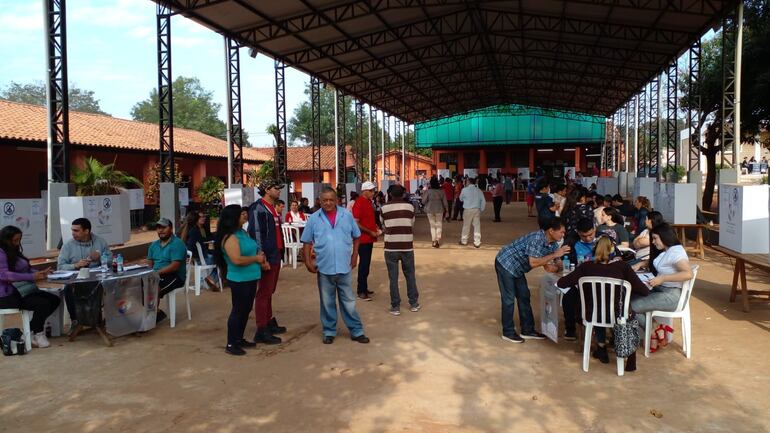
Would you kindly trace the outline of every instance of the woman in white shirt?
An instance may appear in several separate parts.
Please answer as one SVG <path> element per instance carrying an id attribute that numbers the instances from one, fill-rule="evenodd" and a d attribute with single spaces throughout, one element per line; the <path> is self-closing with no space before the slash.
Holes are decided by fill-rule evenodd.
<path id="1" fill-rule="evenodd" d="M 659 225 L 665 223 L 661 213 L 656 211 L 650 211 L 645 219 L 645 228 L 633 239 L 632 247 L 636 252 L 636 258 L 642 260 L 649 259 L 651 250 L 650 230 L 654 227 Z"/>
<path id="2" fill-rule="evenodd" d="M 647 282 L 652 288 L 651 293 L 645 297 L 639 297 L 631 300 L 631 308 L 638 313 L 643 313 L 636 316 L 643 328 L 644 326 L 644 313 L 655 310 L 662 311 L 674 311 L 678 304 L 683 283 L 692 278 L 692 272 L 686 251 L 679 241 L 672 227 L 664 223 L 651 229 L 651 237 L 653 245 L 662 252 L 654 260 L 653 264 L 657 275 Z"/>

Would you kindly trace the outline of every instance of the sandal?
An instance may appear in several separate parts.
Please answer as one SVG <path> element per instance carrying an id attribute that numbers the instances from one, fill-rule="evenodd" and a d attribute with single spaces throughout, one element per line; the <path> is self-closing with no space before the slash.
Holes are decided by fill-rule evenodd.
<path id="1" fill-rule="evenodd" d="M 661 324 L 656 328 L 654 332 L 654 336 L 657 340 L 659 348 L 663 348 L 667 346 L 668 342 L 668 339 L 666 335 L 666 326 Z"/>
<path id="2" fill-rule="evenodd" d="M 656 336 L 657 335 L 652 335 L 650 341 L 650 348 L 649 352 L 651 353 L 655 353 L 658 349 L 658 340 Z"/>

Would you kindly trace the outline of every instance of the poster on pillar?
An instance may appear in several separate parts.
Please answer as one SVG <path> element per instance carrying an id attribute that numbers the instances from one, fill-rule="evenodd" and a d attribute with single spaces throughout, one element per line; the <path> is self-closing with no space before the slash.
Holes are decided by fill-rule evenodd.
<path id="1" fill-rule="evenodd" d="M 487 170 L 487 174 L 489 178 L 491 178 L 498 179 L 502 177 L 502 168 L 488 168 Z"/>
<path id="2" fill-rule="evenodd" d="M 42 199 L 0 199 L 0 203 L 2 203 L 2 227 L 9 226 L 14 226 L 20 229 L 22 233 L 21 246 L 26 257 L 31 258 L 43 257 L 46 252 L 45 237 L 46 233 L 43 204 Z"/>
<path id="3" fill-rule="evenodd" d="M 128 196 L 129 202 L 129 210 L 143 210 L 145 206 L 145 202 L 144 189 L 141 188 L 137 189 L 128 189 L 126 192 Z"/>
<path id="4" fill-rule="evenodd" d="M 576 171 L 575 167 L 565 167 L 564 172 L 565 170 L 565 177 L 566 179 L 574 181 L 576 178 Z"/>
<path id="5" fill-rule="evenodd" d="M 477 178 L 478 176 L 478 170 L 476 169 L 464 169 L 463 171 L 463 175 L 468 177 L 469 178 Z"/>
<path id="6" fill-rule="evenodd" d="M 179 188 L 178 191 L 178 195 L 180 206 L 186 207 L 189 206 L 189 188 Z"/>
<path id="7" fill-rule="evenodd" d="M 60 225 L 62 240 L 66 242 L 72 239 L 71 228 L 71 222 L 77 218 L 84 217 L 90 221 L 92 226 L 92 233 L 100 236 L 110 245 L 122 244 L 130 240 L 130 212 L 128 204 L 128 195 L 118 195 L 89 196 L 77 197 L 59 197 L 60 215 Z"/>
<path id="8" fill-rule="evenodd" d="M 519 167 L 521 168 L 517 168 L 518 177 L 519 179 L 528 180 L 530 179 L 530 172 L 528 167 Z"/>

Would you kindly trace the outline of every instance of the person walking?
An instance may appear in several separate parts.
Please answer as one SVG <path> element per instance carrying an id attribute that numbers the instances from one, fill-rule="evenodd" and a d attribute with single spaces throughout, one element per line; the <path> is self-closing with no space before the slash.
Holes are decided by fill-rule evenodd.
<path id="1" fill-rule="evenodd" d="M 444 178 L 442 188 L 444 192 L 447 203 L 446 222 L 451 221 L 452 213 L 452 207 L 454 199 L 454 188 L 452 185 L 452 181 L 450 177 Z"/>
<path id="2" fill-rule="evenodd" d="M 383 206 L 381 219 L 385 230 L 384 247 L 384 256 L 388 272 L 391 302 L 390 314 L 397 316 L 400 315 L 400 297 L 398 283 L 398 263 L 401 262 L 401 268 L 407 284 L 407 294 L 411 312 L 418 312 L 421 307 L 418 301 L 419 295 L 416 283 L 413 243 L 413 231 L 415 215 L 414 206 L 405 199 L 405 190 L 401 185 L 395 185 L 391 191 L 392 201 Z M 428 193 L 434 192 L 444 198 L 443 194 L 438 185 L 438 181 L 435 177 L 431 179 L 431 188 Z M 436 212 L 435 217 L 439 227 L 439 237 L 440 235 L 441 215 Z"/>
<path id="3" fill-rule="evenodd" d="M 277 319 L 273 316 L 272 299 L 276 289 L 281 267 L 281 260 L 284 254 L 284 243 L 281 225 L 281 214 L 278 209 L 280 192 L 284 186 L 280 181 L 273 179 L 265 179 L 258 185 L 258 191 L 262 197 L 248 207 L 248 234 L 259 243 L 267 261 L 266 265 L 262 267 L 262 272 L 254 306 L 257 329 L 254 340 L 258 343 L 271 344 L 280 344 L 282 340 L 274 335 L 285 333 L 287 328 L 278 325 Z"/>
<path id="4" fill-rule="evenodd" d="M 375 193 L 376 186 L 373 182 L 367 181 L 362 184 L 362 191 L 360 196 L 356 200 L 352 209 L 352 214 L 361 232 L 358 251 L 360 259 L 357 278 L 357 293 L 359 298 L 366 301 L 371 301 L 371 296 L 374 292 L 368 290 L 368 279 L 374 242 L 382 233 L 376 223 L 374 206 L 372 200 Z"/>
<path id="5" fill-rule="evenodd" d="M 464 181 L 463 176 L 458 175 L 455 181 L 454 188 L 454 195 L 455 199 L 452 220 L 458 220 L 458 215 L 460 221 L 463 221 L 463 204 L 460 198 L 460 195 L 464 185 Z"/>
<path id="6" fill-rule="evenodd" d="M 510 204 L 513 194 L 514 184 L 511 175 L 506 175 L 504 178 L 504 182 L 505 200 L 506 204 Z"/>
<path id="7" fill-rule="evenodd" d="M 260 244 L 246 233 L 242 228 L 248 220 L 248 210 L 238 205 L 228 205 L 222 211 L 217 223 L 215 246 L 215 259 L 231 289 L 231 299 L 232 305 L 227 324 L 227 340 L 226 353 L 233 355 L 240 356 L 245 354 L 244 348 L 255 347 L 256 343 L 245 340 L 243 336 L 254 301 L 257 290 L 257 285 L 261 276 L 262 266 L 267 265 L 265 254 L 260 249 Z"/>
<path id="8" fill-rule="evenodd" d="M 501 222 L 500 214 L 502 206 L 503 201 L 504 189 L 502 182 L 498 180 L 493 180 L 493 189 L 492 193 L 494 213 L 494 222 Z"/>
<path id="9" fill-rule="evenodd" d="M 445 192 L 441 187 L 437 178 L 435 176 L 430 179 L 430 189 L 423 195 L 422 199 L 423 209 L 427 215 L 430 227 L 432 246 L 439 249 L 442 232 L 442 224 L 444 216 L 447 214 L 448 208 Z"/>
<path id="10" fill-rule="evenodd" d="M 358 259 L 359 240 L 361 232 L 357 223 L 349 211 L 338 205 L 336 192 L 331 187 L 324 187 L 320 195 L 322 209 L 309 217 L 301 238 L 305 266 L 309 272 L 317 274 L 317 279 L 320 297 L 320 318 L 323 329 L 323 344 L 332 344 L 336 336 L 337 320 L 337 299 L 338 297 L 343 320 L 350 332 L 352 340 L 365 344 L 371 341 L 364 334 L 363 324 L 355 307 L 355 297 L 352 291 L 352 269 L 356 267 Z"/>
<path id="11" fill-rule="evenodd" d="M 502 333 L 502 340 L 514 343 L 520 343 L 527 339 L 545 339 L 544 335 L 535 331 L 535 324 L 530 301 L 530 293 L 525 274 L 535 268 L 543 266 L 547 272 L 557 272 L 559 268 L 559 259 L 570 252 L 570 247 L 566 245 L 559 247 L 558 242 L 563 239 L 565 231 L 564 226 L 560 218 L 556 217 L 543 222 L 542 229 L 527 234 L 515 240 L 501 249 L 495 259 L 495 266 L 501 298 L 502 311 L 501 315 Z M 514 323 L 514 303 L 518 304 L 521 335 L 516 333 Z"/>
<path id="12" fill-rule="evenodd" d="M 469 184 L 460 192 L 460 200 L 462 204 L 464 216 L 460 242 L 461 245 L 467 245 L 471 224 L 474 228 L 474 247 L 479 248 L 481 245 L 481 234 L 480 215 L 484 210 L 486 205 L 486 201 L 482 191 L 477 187 L 475 178 L 469 178 Z"/>

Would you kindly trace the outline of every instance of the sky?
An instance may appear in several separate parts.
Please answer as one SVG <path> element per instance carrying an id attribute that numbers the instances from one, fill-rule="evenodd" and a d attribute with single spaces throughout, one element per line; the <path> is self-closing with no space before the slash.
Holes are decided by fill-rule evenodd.
<path id="1" fill-rule="evenodd" d="M 148 0 L 76 0 L 67 2 L 67 45 L 69 81 L 80 88 L 94 91 L 102 110 L 115 117 L 130 119 L 131 106 L 148 97 L 151 90 L 157 86 L 156 4 Z M 42 0 L 0 0 L 0 78 L 0 88 L 5 88 L 12 82 L 27 83 L 46 80 L 45 26 Z M 224 37 L 182 16 L 174 16 L 171 23 L 172 76 L 198 77 L 206 90 L 213 91 L 215 101 L 223 105 L 218 116 L 226 122 L 226 86 Z M 264 131 L 268 125 L 276 122 L 274 62 L 263 54 L 251 59 L 246 48 L 240 50 L 241 69 L 242 122 L 252 144 L 256 146 L 272 146 L 275 140 Z M 287 117 L 292 117 L 293 110 L 305 100 L 304 90 L 309 80 L 308 75 L 287 67 L 286 74 Z"/>

